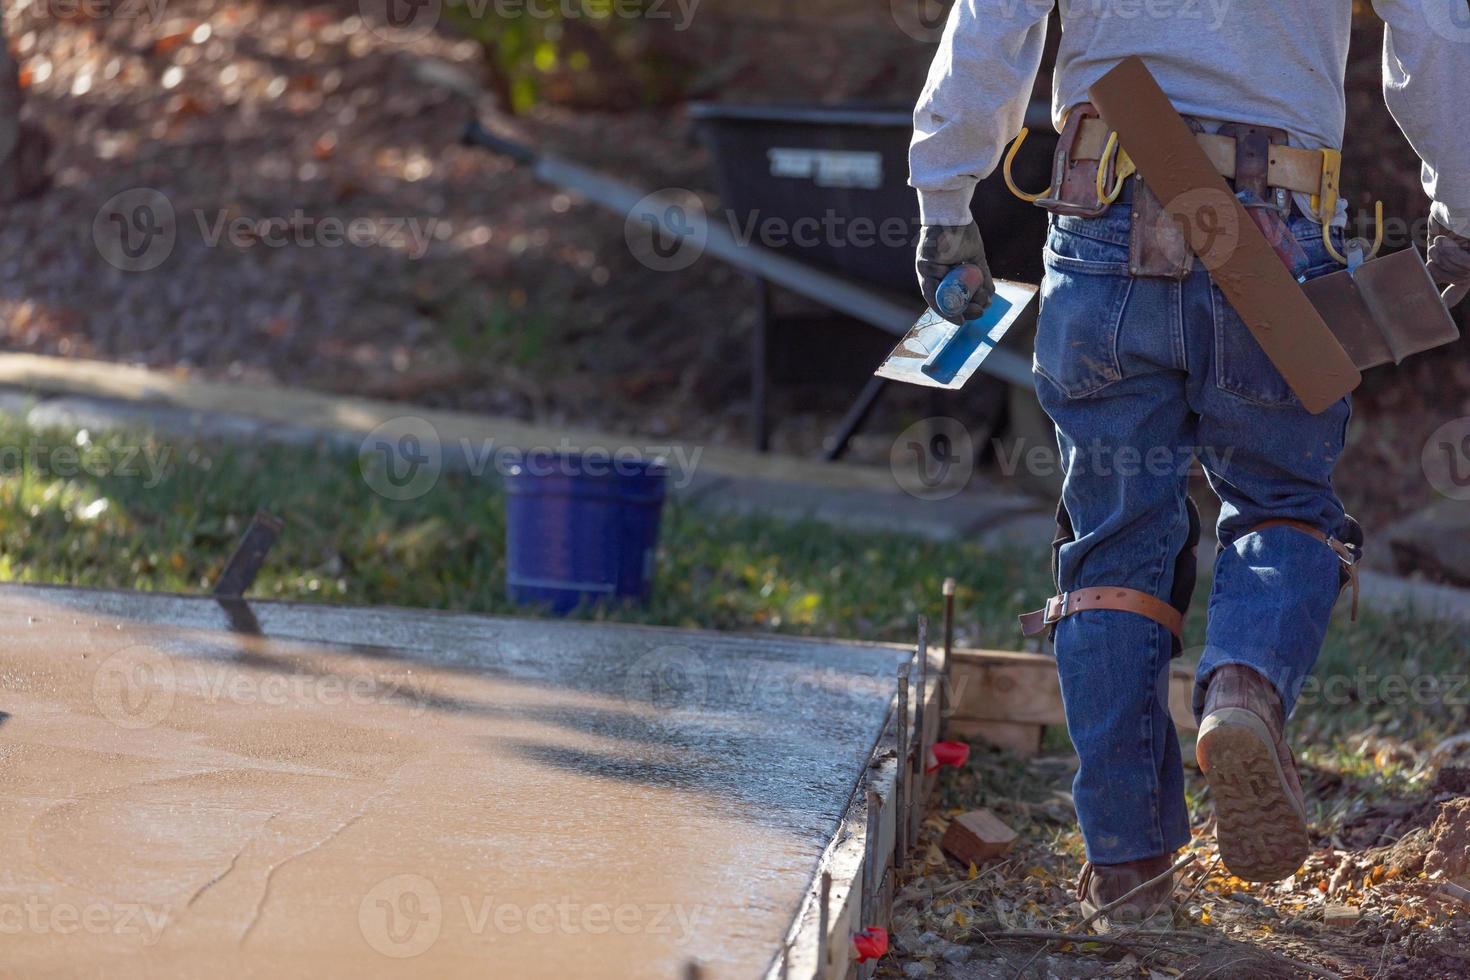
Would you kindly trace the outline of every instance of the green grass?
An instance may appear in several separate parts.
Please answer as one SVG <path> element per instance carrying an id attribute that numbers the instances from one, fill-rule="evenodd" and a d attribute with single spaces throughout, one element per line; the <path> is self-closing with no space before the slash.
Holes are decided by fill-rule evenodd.
<path id="1" fill-rule="evenodd" d="M 184 592 L 206 590 L 218 575 L 254 510 L 265 507 L 288 522 L 251 592 L 258 597 L 525 614 L 504 597 L 504 507 L 498 476 L 444 475 L 432 491 L 412 501 L 392 502 L 369 489 L 352 454 L 292 447 L 199 447 L 125 434 L 36 433 L 7 421 L 0 424 L 0 447 L 16 447 L 0 462 L 0 580 Z M 1047 590 L 1046 564 L 965 544 L 935 544 L 898 535 L 843 533 L 818 525 L 691 511 L 672 500 L 665 511 L 654 600 L 646 607 L 590 610 L 584 616 L 691 627 L 894 640 L 912 639 L 917 613 L 937 613 L 942 579 L 953 574 L 964 584 L 959 599 L 972 641 L 1013 647 L 1014 609 L 1040 599 Z M 94 462 L 85 473 L 56 451 L 77 451 L 79 438 L 91 456 L 119 468 L 131 460 L 137 474 L 118 474 Z M 16 458 L 32 458 L 35 464 L 17 468 Z"/>
<path id="2" fill-rule="evenodd" d="M 355 455 L 310 448 L 198 446 L 127 434 L 37 433 L 12 420 L 0 422 L 0 580 L 184 592 L 208 590 L 254 510 L 265 507 L 288 522 L 251 594 L 258 597 L 528 614 L 504 598 L 504 508 L 498 477 L 445 474 L 432 491 L 412 501 L 394 502 L 374 493 L 361 476 Z M 958 618 L 965 643 L 1016 649 L 1015 613 L 1036 606 L 1050 591 L 1046 555 L 990 551 L 967 542 L 935 543 L 895 534 L 862 533 L 759 517 L 718 516 L 671 503 L 665 513 L 654 600 L 646 607 L 590 610 L 582 616 L 677 626 L 897 641 L 911 640 L 917 614 L 939 615 L 940 582 L 949 574 L 959 579 Z M 1470 727 L 1470 669 L 1463 630 L 1440 622 L 1366 614 L 1352 627 L 1343 608 L 1335 622 L 1316 673 L 1323 686 L 1297 713 L 1311 761 L 1368 781 L 1407 779 L 1415 759 L 1357 752 L 1367 736 L 1424 750 L 1449 733 Z M 1194 642 L 1203 635 L 1203 597 L 1209 583 L 1202 583 L 1188 629 Z"/>

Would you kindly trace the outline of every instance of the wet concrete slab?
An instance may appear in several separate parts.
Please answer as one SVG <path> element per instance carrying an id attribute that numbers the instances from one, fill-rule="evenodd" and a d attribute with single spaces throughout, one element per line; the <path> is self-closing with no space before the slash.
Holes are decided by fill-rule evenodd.
<path id="1" fill-rule="evenodd" d="M 714 978 L 764 976 L 787 935 L 886 723 L 899 655 L 893 648 L 599 624 L 499 619 L 418 611 L 265 603 L 223 605 L 212 598 L 0 586 L 0 777 L 6 789 L 0 824 L 0 974 L 144 976 L 356 976 L 677 977 L 692 958 Z"/>

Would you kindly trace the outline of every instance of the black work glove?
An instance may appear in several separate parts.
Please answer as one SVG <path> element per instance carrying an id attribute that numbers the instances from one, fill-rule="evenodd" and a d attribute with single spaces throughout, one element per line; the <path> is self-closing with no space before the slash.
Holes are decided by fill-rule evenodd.
<path id="1" fill-rule="evenodd" d="M 1437 221 L 1431 220 L 1429 233 L 1428 264 L 1431 273 L 1438 284 L 1447 286 L 1451 285 L 1463 287 L 1470 286 L 1470 239 L 1456 235 Z"/>
<path id="2" fill-rule="evenodd" d="M 931 310 L 944 316 L 937 308 L 936 293 L 943 280 L 957 265 L 970 264 L 979 267 L 984 279 L 962 314 L 944 318 L 958 324 L 979 317 L 995 295 L 995 287 L 986 259 L 981 235 L 975 222 L 962 226 L 922 226 L 918 241 L 916 268 L 921 291 Z"/>

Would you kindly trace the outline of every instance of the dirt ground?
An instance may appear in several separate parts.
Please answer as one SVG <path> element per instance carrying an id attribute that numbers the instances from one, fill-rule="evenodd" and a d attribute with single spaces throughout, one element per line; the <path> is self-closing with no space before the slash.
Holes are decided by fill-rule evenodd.
<path id="1" fill-rule="evenodd" d="M 263 1 L 177 0 L 150 16 L 55 16 L 41 3 L 6 4 L 5 24 L 33 113 L 56 137 L 55 185 L 45 196 L 10 209 L 0 233 L 0 342 L 7 349 L 146 364 L 210 377 L 258 380 L 719 445 L 749 441 L 749 345 L 757 295 L 745 277 L 708 259 L 681 273 L 650 272 L 628 253 L 621 220 L 536 181 L 507 162 L 456 145 L 470 106 L 420 78 L 423 64 L 448 65 L 479 78 L 481 49 L 444 31 L 404 44 L 368 27 L 350 0 L 301 5 Z M 702 72 L 687 89 L 694 97 L 909 102 L 924 70 L 924 48 L 843 20 L 819 36 L 759 19 L 698 19 L 678 53 Z M 1360 397 L 1342 491 L 1358 515 L 1374 527 L 1433 499 L 1417 460 L 1428 434 L 1444 420 L 1470 413 L 1470 368 L 1453 348 L 1371 376 Z M 509 124 L 510 131 L 647 188 L 694 188 L 714 207 L 711 167 L 677 104 L 632 111 L 575 111 L 546 105 Z M 91 234 L 104 203 L 142 187 L 167 197 L 178 223 L 173 250 L 156 270 L 130 273 L 104 262 Z M 776 449 L 814 454 L 861 384 L 861 375 L 778 385 L 773 395 Z M 1392 213 L 1423 206 L 1407 147 L 1391 144 L 1349 153 L 1349 172 L 1360 173 L 1367 158 L 1388 169 L 1376 182 Z M 858 460 L 884 461 L 895 433 L 932 412 L 930 401 L 900 392 L 886 401 L 853 451 Z M 970 425 L 983 449 L 995 411 L 993 390 L 940 406 Z M 365 245 L 328 247 L 329 223 L 355 220 L 370 229 Z M 1371 77 L 1352 92 L 1354 119 L 1383 117 Z M 1353 77 L 1374 72 L 1375 51 L 1354 60 Z"/>
<path id="2" fill-rule="evenodd" d="M 1097 937 L 1066 934 L 1080 922 L 1074 892 L 1082 852 L 1068 791 L 1073 761 L 1048 757 L 1027 762 L 990 750 L 979 750 L 977 766 L 943 786 L 937 808 L 927 822 L 895 911 L 895 957 L 879 975 L 978 980 L 1021 977 L 1256 977 L 1449 978 L 1470 972 L 1470 893 L 1456 892 L 1470 877 L 1470 769 L 1443 767 L 1414 797 L 1359 804 L 1352 815 L 1331 825 L 1314 824 L 1315 848 L 1303 870 L 1284 882 L 1259 886 L 1236 879 L 1219 865 L 1208 802 L 1196 806 L 1195 862 L 1182 872 L 1175 893 L 1178 909 L 1173 930 Z M 983 867 L 962 868 L 940 851 L 939 842 L 951 817 L 977 806 L 987 806 L 1021 835 L 1010 855 Z M 1362 790 L 1321 769 L 1304 770 L 1307 792 L 1318 799 Z M 1205 794 L 1199 773 L 1189 768 L 1191 796 Z M 1051 942 L 1035 933 L 1056 933 Z"/>

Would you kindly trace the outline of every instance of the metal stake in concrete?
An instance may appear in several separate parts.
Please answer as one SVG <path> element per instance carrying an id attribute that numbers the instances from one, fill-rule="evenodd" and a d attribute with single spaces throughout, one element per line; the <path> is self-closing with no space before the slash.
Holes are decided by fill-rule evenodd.
<path id="1" fill-rule="evenodd" d="M 953 649 L 954 633 L 954 608 L 957 583 L 954 577 L 948 577 L 943 581 L 942 592 L 944 599 L 943 634 L 943 653 L 940 668 L 947 678 L 949 672 L 950 658 Z"/>
<path id="2" fill-rule="evenodd" d="M 861 925 L 865 927 L 873 921 L 873 914 L 876 908 L 880 854 L 878 849 L 881 823 L 881 799 L 875 790 L 868 789 L 866 793 L 867 819 L 864 864 L 862 882 Z"/>
<path id="3" fill-rule="evenodd" d="M 906 830 L 909 812 L 910 780 L 908 776 L 908 711 L 910 666 L 906 663 L 899 667 L 898 678 L 897 703 L 898 710 L 896 739 L 898 756 L 895 777 L 896 809 L 896 867 L 902 869 L 906 855 L 908 836 Z"/>
<path id="4" fill-rule="evenodd" d="M 825 980 L 830 962 L 830 903 L 831 875 L 829 871 L 824 871 L 821 880 L 817 968 L 815 976 L 817 980 Z"/>
<path id="5" fill-rule="evenodd" d="M 914 716 L 915 734 L 915 750 L 912 770 L 916 777 L 921 778 L 925 764 L 926 734 L 926 709 L 928 678 L 928 623 L 927 616 L 919 615 L 917 625 L 917 654 L 919 666 L 919 679 Z"/>
<path id="6" fill-rule="evenodd" d="M 917 843 L 919 826 L 922 819 L 923 804 L 925 799 L 925 770 L 928 750 L 926 721 L 928 680 L 928 616 L 919 615 L 917 625 L 917 654 L 919 665 L 919 677 L 914 716 L 914 741 L 912 769 L 914 800 L 910 809 L 909 820 L 904 826 L 904 832 L 908 834 L 911 845 Z"/>
<path id="7" fill-rule="evenodd" d="M 274 544 L 283 525 L 282 520 L 261 509 L 254 516 L 212 589 L 214 595 L 221 598 L 241 598 L 253 583 L 269 551 Z"/>

